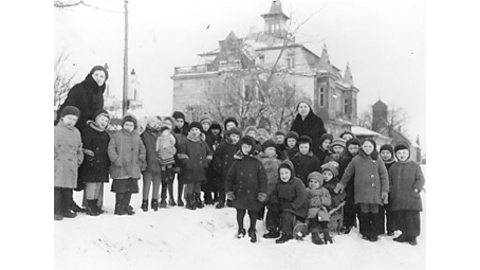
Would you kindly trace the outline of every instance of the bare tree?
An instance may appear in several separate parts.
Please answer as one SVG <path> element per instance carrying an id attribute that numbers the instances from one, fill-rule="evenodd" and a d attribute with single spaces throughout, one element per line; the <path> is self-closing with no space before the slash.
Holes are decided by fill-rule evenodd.
<path id="1" fill-rule="evenodd" d="M 56 111 L 67 96 L 68 92 L 72 86 L 72 81 L 75 75 L 75 73 L 68 72 L 66 69 L 66 63 L 70 55 L 64 50 L 55 58 L 54 69 L 54 110 Z"/>

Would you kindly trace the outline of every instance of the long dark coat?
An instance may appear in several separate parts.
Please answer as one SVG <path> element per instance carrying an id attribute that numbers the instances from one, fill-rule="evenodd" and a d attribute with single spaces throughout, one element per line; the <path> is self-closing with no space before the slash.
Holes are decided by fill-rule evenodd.
<path id="1" fill-rule="evenodd" d="M 234 144 L 227 142 L 223 142 L 219 146 L 215 152 L 213 162 L 214 168 L 216 172 L 219 177 L 217 179 L 220 184 L 225 185 L 225 181 L 228 171 L 233 163 L 235 159 L 234 160 L 234 155 L 238 152 L 239 148 L 238 144 Z"/>
<path id="2" fill-rule="evenodd" d="M 323 121 L 321 118 L 314 114 L 312 110 L 311 111 L 303 121 L 300 115 L 298 113 L 292 124 L 291 131 L 297 132 L 299 136 L 305 135 L 310 137 L 312 140 L 312 145 L 311 149 L 318 149 L 320 145 L 320 137 L 326 132 Z"/>
<path id="3" fill-rule="evenodd" d="M 294 166 L 295 170 L 296 177 L 300 178 L 307 188 L 308 184 L 307 178 L 310 173 L 314 171 L 321 171 L 320 166 L 321 166 L 320 162 L 316 156 L 310 151 L 307 155 L 303 155 L 299 152 L 292 158 L 292 162 Z"/>
<path id="4" fill-rule="evenodd" d="M 354 196 L 356 204 L 363 203 L 384 205 L 381 199 L 381 192 L 389 192 L 389 182 L 388 173 L 384 164 L 380 157 L 378 156 L 374 159 L 370 156 L 366 155 L 361 149 L 360 153 L 354 157 L 345 170 L 342 178 L 340 182 L 343 186 L 346 186 L 347 182 L 354 178 L 354 188 L 355 192 Z"/>
<path id="5" fill-rule="evenodd" d="M 210 148 L 205 141 L 201 140 L 196 140 L 187 136 L 187 140 L 185 142 L 185 146 L 179 154 L 185 154 L 189 158 L 182 159 L 181 164 L 183 165 L 180 173 L 182 174 L 183 180 L 185 184 L 201 182 L 206 180 L 206 175 L 209 161 L 207 160 L 207 156 L 213 156 L 212 152 Z"/>
<path id="6" fill-rule="evenodd" d="M 226 193 L 233 192 L 236 198 L 232 202 L 232 207 L 239 209 L 245 209 L 255 211 L 259 211 L 263 208 L 263 204 L 257 198 L 259 193 L 267 193 L 267 177 L 266 172 L 261 162 L 256 158 L 250 156 L 242 156 L 241 159 L 235 160 L 232 165 L 227 174 L 225 188 Z"/>
<path id="7" fill-rule="evenodd" d="M 83 145 L 83 148 L 93 151 L 94 155 L 93 157 L 86 154 L 84 156 L 84 161 L 79 169 L 79 181 L 86 183 L 103 182 L 109 182 L 109 168 L 111 164 L 108 154 L 108 147 L 110 139 L 110 135 L 105 131 L 101 131 L 93 122 L 89 122 L 86 128 L 81 132 Z"/>
<path id="8" fill-rule="evenodd" d="M 160 135 L 159 132 L 148 127 L 147 127 L 141 136 L 142 141 L 146 149 L 146 167 L 144 171 L 152 172 L 157 173 L 161 172 L 161 168 L 158 160 L 158 156 L 156 150 L 156 142 L 159 135 Z"/>
<path id="9" fill-rule="evenodd" d="M 273 193 L 272 194 L 272 203 L 278 205 L 280 212 L 290 212 L 295 215 L 305 218 L 307 216 L 309 204 L 308 198 L 308 194 L 305 186 L 299 178 L 293 176 L 295 169 L 291 168 L 292 173 L 292 177 L 288 182 L 284 182 L 279 180 Z"/>
<path id="10" fill-rule="evenodd" d="M 98 86 L 91 75 L 89 73 L 84 80 L 80 83 L 73 86 L 69 92 L 65 101 L 60 107 L 58 111 L 60 112 L 65 106 L 74 106 L 78 108 L 81 113 L 79 118 L 75 126 L 81 131 L 87 126 L 87 120 L 94 120 L 93 116 L 96 111 L 103 108 L 104 104 L 103 92 L 104 93 L 106 85 L 105 82 L 102 86 Z"/>
<path id="11" fill-rule="evenodd" d="M 414 189 L 422 190 L 424 186 L 425 180 L 420 166 L 412 160 L 405 162 L 397 162 L 390 167 L 389 172 L 391 185 L 390 190 L 390 211 L 407 210 L 411 210 L 422 211 L 422 201 L 419 193 L 414 192 Z"/>

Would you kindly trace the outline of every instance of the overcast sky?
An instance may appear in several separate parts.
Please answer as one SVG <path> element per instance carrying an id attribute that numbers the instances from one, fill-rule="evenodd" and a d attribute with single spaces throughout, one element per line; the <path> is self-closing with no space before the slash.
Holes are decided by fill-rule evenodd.
<path id="1" fill-rule="evenodd" d="M 414 0 L 295 0 L 282 0 L 283 10 L 296 24 L 315 14 L 299 31 L 296 39 L 320 56 L 323 44 L 327 45 L 331 62 L 343 71 L 349 61 L 355 84 L 360 90 L 358 98 L 358 113 L 369 110 L 371 105 L 380 98 L 390 106 L 403 107 L 410 116 L 407 127 L 410 138 L 414 139 L 419 133 L 422 146 L 426 141 L 425 102 L 425 10 L 424 1 Z M 130 0 L 129 5 L 130 42 L 129 67 L 136 70 L 140 84 L 141 96 L 147 113 L 171 114 L 173 84 L 171 78 L 174 66 L 185 66 L 197 64 L 199 60 L 197 54 L 217 48 L 219 40 L 224 39 L 231 30 L 243 38 L 252 26 L 259 30 L 263 29 L 263 20 L 259 15 L 268 12 L 272 0 L 245 0 L 241 1 L 193 0 L 159 1 L 147 0 Z M 77 75 L 76 81 L 82 80 L 93 65 L 108 63 L 110 68 L 110 88 L 117 97 L 121 97 L 123 61 L 123 40 L 124 18 L 122 14 L 79 6 L 63 10 L 56 9 L 54 13 L 55 41 L 55 55 L 64 50 L 71 55 L 68 64 Z M 123 11 L 123 0 L 86 0 L 89 4 L 115 11 Z"/>

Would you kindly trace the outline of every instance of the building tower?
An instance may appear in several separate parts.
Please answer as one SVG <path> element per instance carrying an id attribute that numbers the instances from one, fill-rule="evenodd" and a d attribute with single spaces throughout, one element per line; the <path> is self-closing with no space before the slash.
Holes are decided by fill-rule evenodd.
<path id="1" fill-rule="evenodd" d="M 372 107 L 373 114 L 372 115 L 372 129 L 377 132 L 381 131 L 384 128 L 388 126 L 388 106 L 383 102 L 379 99 Z"/>
<path id="2" fill-rule="evenodd" d="M 264 33 L 269 34 L 280 37 L 286 37 L 287 35 L 286 23 L 290 18 L 283 12 L 280 0 L 273 0 L 269 12 L 261 15 L 264 19 L 265 24 L 264 25 Z"/>

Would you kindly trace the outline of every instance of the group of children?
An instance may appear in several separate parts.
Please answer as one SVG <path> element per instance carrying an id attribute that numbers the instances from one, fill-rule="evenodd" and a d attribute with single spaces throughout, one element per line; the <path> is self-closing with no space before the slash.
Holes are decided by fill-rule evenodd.
<path id="1" fill-rule="evenodd" d="M 72 209 L 72 190 L 83 182 L 86 199 L 86 214 L 94 216 L 102 214 L 103 184 L 112 179 L 111 191 L 115 193 L 115 215 L 132 215 L 136 213 L 130 203 L 132 194 L 139 192 L 138 179 L 143 179 L 143 197 L 141 209 L 148 212 L 150 192 L 151 196 L 150 206 L 155 212 L 160 208 L 177 205 L 192 210 L 214 204 L 218 210 L 227 206 L 235 208 L 238 227 L 237 237 L 242 238 L 248 233 L 251 242 L 257 242 L 256 221 L 264 219 L 268 232 L 262 236 L 268 239 L 276 238 L 276 243 L 283 243 L 292 239 L 301 239 L 310 232 L 313 244 L 332 244 L 331 229 L 348 234 L 356 222 L 358 216 L 360 233 L 364 239 L 377 242 L 378 236 L 385 233 L 385 216 L 387 223 L 387 234 L 391 236 L 395 230 L 401 230 L 402 234 L 393 240 L 416 245 L 416 238 L 420 233 L 420 212 L 422 208 L 420 193 L 425 182 L 420 166 L 409 158 L 408 144 L 383 145 L 378 153 L 375 141 L 368 139 L 360 141 L 348 130 L 335 139 L 329 134 L 322 134 L 319 149 L 312 149 L 312 138 L 298 135 L 294 130 L 287 133 L 278 130 L 271 139 L 267 130 L 248 127 L 241 131 L 236 118 L 227 118 L 224 123 L 224 135 L 220 124 L 205 118 L 198 122 L 186 123 L 184 113 L 175 112 L 172 117 L 152 117 L 148 119 L 144 131 L 139 135 L 137 119 L 127 114 L 121 121 L 121 130 L 111 133 L 106 130 L 110 117 L 106 111 L 101 110 L 95 113 L 94 119 L 87 122 L 87 127 L 79 132 L 75 127 L 80 111 L 72 106 L 66 106 L 60 113 L 60 121 L 55 127 L 55 220 L 77 216 Z M 178 185 L 176 201 L 172 190 L 176 173 Z M 247 232 L 244 227 L 244 217 L 247 213 L 251 222 Z"/>

